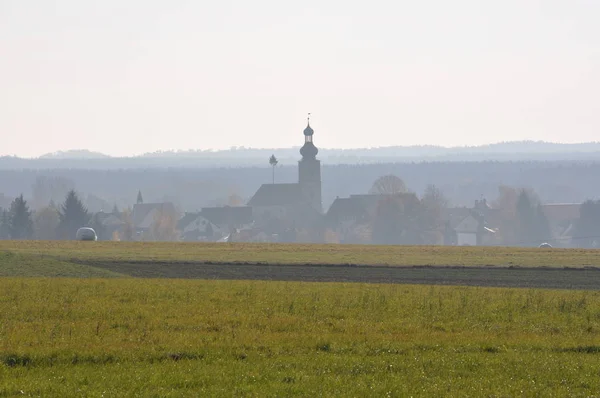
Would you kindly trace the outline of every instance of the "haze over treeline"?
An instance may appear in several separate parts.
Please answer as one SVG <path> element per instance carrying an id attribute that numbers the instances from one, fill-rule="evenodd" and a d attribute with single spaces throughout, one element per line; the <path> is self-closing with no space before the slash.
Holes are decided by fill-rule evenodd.
<path id="1" fill-rule="evenodd" d="M 234 148 L 221 151 L 183 151 L 159 152 L 126 158 L 116 158 L 85 150 L 54 153 L 34 159 L 0 157 L 0 207 L 7 207 L 11 199 L 23 194 L 36 207 L 47 205 L 51 200 L 59 203 L 70 188 L 82 193 L 86 205 L 93 211 L 107 210 L 116 205 L 121 208 L 133 205 L 138 190 L 142 191 L 147 201 L 172 201 L 181 211 L 194 211 L 204 206 L 225 205 L 232 194 L 248 200 L 261 184 L 271 182 L 268 158 L 274 153 L 280 161 L 275 171 L 276 182 L 296 182 L 297 175 L 298 148 L 268 149 Z M 393 174 L 400 176 L 412 191 L 422 193 L 428 184 L 437 185 L 454 206 L 471 206 L 474 200 L 483 196 L 492 199 L 496 196 L 500 185 L 533 188 L 545 203 L 582 202 L 587 199 L 600 197 L 600 185 L 596 183 L 600 172 L 600 143 L 564 144 L 528 141 L 500 143 L 486 146 L 449 148 L 430 146 L 394 147 L 348 150 L 324 149 L 318 153 L 323 162 L 323 204 L 326 210 L 335 198 L 367 192 L 374 180 L 382 175 Z"/>
<path id="2" fill-rule="evenodd" d="M 27 169 L 0 169 L 0 176 L 0 206 L 7 207 L 10 203 L 9 199 L 22 194 L 32 201 L 32 206 L 45 206 L 52 200 L 56 203 L 61 202 L 68 191 L 74 189 L 81 193 L 86 205 L 93 211 L 109 210 L 116 204 L 119 208 L 128 207 L 135 203 L 138 190 L 142 191 L 147 202 L 172 201 L 180 210 L 194 211 L 204 206 L 226 205 L 230 196 L 235 194 L 245 200 L 249 199 L 261 184 L 270 183 L 272 176 L 267 157 L 264 167 L 171 167 L 104 169 L 79 168 Z M 322 169 L 323 203 L 326 210 L 337 196 L 343 197 L 352 194 L 367 193 L 374 181 L 382 175 L 393 174 L 401 177 L 411 191 L 422 193 L 428 184 L 434 184 L 443 191 L 453 206 L 471 206 L 474 200 L 483 196 L 492 199 L 497 197 L 499 185 L 533 188 L 545 203 L 577 202 L 600 197 L 600 185 L 597 180 L 600 175 L 600 162 L 562 160 L 558 161 L 510 161 L 458 162 L 407 162 L 360 164 L 325 164 Z M 297 182 L 297 164 L 277 166 L 275 173 L 275 182 Z"/>
<path id="3" fill-rule="evenodd" d="M 113 169 L 126 168 L 197 167 L 205 168 L 222 167 L 269 166 L 264 160 L 275 153 L 282 164 L 294 165 L 298 158 L 298 147 L 286 148 L 255 148 L 235 147 L 227 150 L 200 150 L 158 151 L 130 157 L 112 157 L 106 154 L 87 150 L 69 150 L 45 154 L 37 158 L 24 158 L 8 156 L 0 157 L 0 169 L 41 168 Z M 520 142 L 507 142 L 478 146 L 448 147 L 427 145 L 417 146 L 397 146 L 374 148 L 340 149 L 330 148 L 320 149 L 319 156 L 325 164 L 338 164 L 433 161 L 487 161 L 491 160 L 504 161 L 533 160 L 600 160 L 600 143 L 595 142 L 574 144 L 555 143 L 539 141 L 522 141 Z"/>

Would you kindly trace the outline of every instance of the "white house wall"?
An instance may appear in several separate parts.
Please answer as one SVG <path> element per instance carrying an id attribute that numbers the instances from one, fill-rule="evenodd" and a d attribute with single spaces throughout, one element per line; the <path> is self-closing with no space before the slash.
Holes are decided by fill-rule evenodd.
<path id="1" fill-rule="evenodd" d="M 460 246 L 468 245 L 471 246 L 476 246 L 477 244 L 477 235 L 474 233 L 464 233 L 460 232 L 458 233 L 457 234 L 457 245 Z"/>

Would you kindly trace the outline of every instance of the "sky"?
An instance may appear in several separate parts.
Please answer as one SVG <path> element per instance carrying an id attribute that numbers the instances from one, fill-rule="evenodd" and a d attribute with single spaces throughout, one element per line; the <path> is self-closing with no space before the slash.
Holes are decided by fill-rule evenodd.
<path id="1" fill-rule="evenodd" d="M 516 140 L 543 140 L 557 142 L 599 141 L 600 127 L 600 2 L 596 0 L 517 0 L 489 1 L 473 0 L 369 1 L 307 0 L 292 2 L 273 0 L 238 1 L 134 0 L 0 0 L 0 155 L 31 157 L 60 150 L 87 149 L 117 156 L 128 156 L 161 150 L 224 149 L 236 146 L 268 148 L 301 146 L 307 113 L 311 113 L 316 145 L 325 148 L 362 148 L 401 145 L 465 146 Z"/>

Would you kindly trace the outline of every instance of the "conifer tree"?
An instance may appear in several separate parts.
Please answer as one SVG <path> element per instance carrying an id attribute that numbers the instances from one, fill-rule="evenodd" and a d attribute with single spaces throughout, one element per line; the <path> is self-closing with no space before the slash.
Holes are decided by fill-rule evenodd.
<path id="1" fill-rule="evenodd" d="M 141 190 L 138 191 L 137 200 L 137 204 L 142 204 L 144 203 L 142 195 Z"/>
<path id="2" fill-rule="evenodd" d="M 9 230 L 10 222 L 9 214 L 8 210 L 4 209 L 0 209 L 0 240 L 5 240 L 10 239 L 10 234 Z"/>
<path id="3" fill-rule="evenodd" d="M 12 202 L 9 213 L 9 225 L 8 230 L 11 239 L 31 239 L 33 235 L 33 225 L 31 217 L 31 213 L 22 194 Z"/>
<path id="4" fill-rule="evenodd" d="M 88 212 L 75 191 L 71 189 L 68 193 L 64 203 L 60 206 L 59 215 L 60 220 L 59 229 L 59 236 L 63 239 L 74 239 L 78 229 L 87 225 L 90 219 Z"/>

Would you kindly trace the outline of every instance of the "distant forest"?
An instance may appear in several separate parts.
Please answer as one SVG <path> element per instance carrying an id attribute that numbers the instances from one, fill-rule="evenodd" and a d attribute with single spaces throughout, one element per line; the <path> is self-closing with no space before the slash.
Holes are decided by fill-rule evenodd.
<path id="1" fill-rule="evenodd" d="M 282 165 L 295 165 L 299 157 L 299 147 L 285 148 L 257 149 L 236 147 L 226 150 L 207 150 L 163 151 L 144 154 L 139 156 L 118 158 L 95 152 L 84 150 L 65 151 L 47 154 L 35 159 L 25 159 L 7 156 L 0 157 L 0 169 L 46 169 L 65 168 L 106 170 L 110 169 L 185 168 L 246 167 L 256 167 L 268 165 L 268 158 L 274 153 Z M 525 142 L 510 142 L 479 146 L 446 148 L 435 146 L 403 146 L 357 149 L 319 149 L 319 157 L 324 164 L 334 165 L 339 164 L 390 163 L 404 162 L 523 161 L 575 160 L 584 161 L 600 161 L 600 143 L 562 144 L 543 142 L 523 141 Z"/>
<path id="2" fill-rule="evenodd" d="M 227 205 L 233 196 L 247 201 L 261 184 L 270 183 L 272 176 L 266 156 L 262 166 L 246 167 L 182 167 L 156 166 L 117 168 L 113 166 L 114 159 L 96 160 L 103 163 L 105 167 L 86 167 L 88 160 L 60 161 L 62 167 L 34 167 L 35 162 L 43 160 L 23 160 L 23 167 L 1 167 L 0 172 L 0 207 L 8 207 L 11 199 L 22 193 L 34 208 L 45 206 L 52 200 L 56 203 L 62 202 L 68 190 L 75 189 L 80 193 L 90 211 L 111 210 L 115 204 L 121 209 L 135 204 L 138 190 L 142 192 L 146 202 L 171 201 L 182 211 L 194 211 L 206 206 Z M 322 164 L 323 203 L 325 211 L 336 197 L 367 192 L 375 180 L 382 175 L 393 174 L 402 178 L 410 190 L 421 194 L 429 183 L 439 187 L 454 206 L 472 206 L 474 200 L 485 197 L 491 200 L 497 197 L 498 186 L 531 187 L 536 191 L 542 201 L 547 203 L 574 202 L 600 198 L 600 161 L 566 160 L 524 161 L 455 161 L 374 163 L 358 164 Z M 295 161 L 277 167 L 275 173 L 276 182 L 297 182 L 297 167 Z"/>

